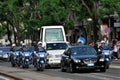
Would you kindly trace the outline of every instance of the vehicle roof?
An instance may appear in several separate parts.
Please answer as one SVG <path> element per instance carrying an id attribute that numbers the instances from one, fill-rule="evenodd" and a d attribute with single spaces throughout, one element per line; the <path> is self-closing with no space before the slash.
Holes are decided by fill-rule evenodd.
<path id="1" fill-rule="evenodd" d="M 88 45 L 76 45 L 74 46 L 69 46 L 69 48 L 73 48 L 82 47 L 92 47 Z"/>
<path id="2" fill-rule="evenodd" d="M 42 26 L 42 28 L 63 28 L 63 26 L 59 25 L 57 26 Z"/>
<path id="3" fill-rule="evenodd" d="M 53 42 L 45 42 L 48 43 L 69 43 L 65 41 L 55 41 Z"/>

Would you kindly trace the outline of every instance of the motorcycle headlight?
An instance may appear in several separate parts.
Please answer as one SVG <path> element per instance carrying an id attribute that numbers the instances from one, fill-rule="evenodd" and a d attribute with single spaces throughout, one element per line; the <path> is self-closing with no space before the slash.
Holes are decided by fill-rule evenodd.
<path id="1" fill-rule="evenodd" d="M 29 59 L 26 59 L 26 61 L 29 61 Z"/>
<path id="2" fill-rule="evenodd" d="M 77 63 L 81 62 L 81 60 L 74 60 L 75 63 Z"/>
<path id="3" fill-rule="evenodd" d="M 101 57 L 101 58 L 98 60 L 102 62 L 106 60 L 105 59 Z"/>
<path id="4" fill-rule="evenodd" d="M 25 56 L 29 56 L 29 53 L 25 53 Z"/>
<path id="5" fill-rule="evenodd" d="M 39 60 L 40 59 L 37 59 L 37 63 Z"/>
<path id="6" fill-rule="evenodd" d="M 46 56 L 43 54 L 38 55 L 41 57 L 42 57 Z"/>
<path id="7" fill-rule="evenodd" d="M 109 55 L 109 52 L 104 52 L 105 55 Z"/>

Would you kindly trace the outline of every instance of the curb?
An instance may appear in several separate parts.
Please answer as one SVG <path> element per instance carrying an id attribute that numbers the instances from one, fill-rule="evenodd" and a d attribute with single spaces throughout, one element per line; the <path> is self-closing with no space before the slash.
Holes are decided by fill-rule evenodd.
<path id="1" fill-rule="evenodd" d="M 2 73 L 0 70 L 0 75 L 1 75 L 12 78 L 16 80 L 30 80 L 26 78 L 21 77 L 23 76 L 14 75 L 16 74 L 7 73 L 2 71 Z"/>
<path id="2" fill-rule="evenodd" d="M 120 69 L 120 66 L 116 65 L 118 66 L 114 65 L 110 65 L 110 68 L 119 69 Z"/>

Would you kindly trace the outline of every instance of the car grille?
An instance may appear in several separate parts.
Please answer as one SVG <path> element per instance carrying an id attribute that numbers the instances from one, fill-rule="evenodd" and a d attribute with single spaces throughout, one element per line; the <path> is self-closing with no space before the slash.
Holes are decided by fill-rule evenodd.
<path id="1" fill-rule="evenodd" d="M 98 62 L 97 61 L 96 59 L 84 59 L 83 62 L 87 64 L 94 63 Z"/>
<path id="2" fill-rule="evenodd" d="M 55 55 L 56 58 L 60 58 L 62 56 L 60 55 Z"/>

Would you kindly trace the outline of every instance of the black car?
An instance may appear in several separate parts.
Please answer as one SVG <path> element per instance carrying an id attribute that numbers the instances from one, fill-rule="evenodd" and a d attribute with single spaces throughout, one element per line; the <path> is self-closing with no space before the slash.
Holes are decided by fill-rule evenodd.
<path id="1" fill-rule="evenodd" d="M 71 46 L 67 48 L 62 56 L 61 63 L 61 71 L 74 72 L 78 69 L 79 70 L 83 69 L 82 70 L 86 69 L 85 70 L 89 69 L 94 70 L 98 69 L 102 72 L 106 72 L 106 68 L 107 62 L 105 59 L 105 57 L 100 54 L 97 54 L 96 50 L 92 47 L 87 45 L 83 45 L 79 46 Z"/>

